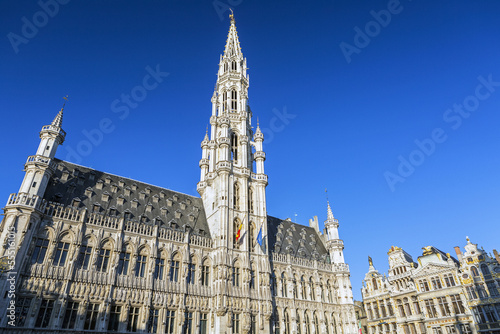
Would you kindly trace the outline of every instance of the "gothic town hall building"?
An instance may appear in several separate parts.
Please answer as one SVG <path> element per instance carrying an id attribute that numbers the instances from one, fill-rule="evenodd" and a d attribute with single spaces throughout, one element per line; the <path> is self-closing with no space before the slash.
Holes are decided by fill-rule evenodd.
<path id="1" fill-rule="evenodd" d="M 201 176 L 197 186 L 200 198 L 85 167 L 55 158 L 56 150 L 65 140 L 66 133 L 62 128 L 63 108 L 51 123 L 41 128 L 39 149 L 25 161 L 25 176 L 18 193 L 11 194 L 4 209 L 4 216 L 0 226 L 1 259 L 0 333 L 118 332 L 161 333 L 254 333 L 353 334 L 357 332 L 348 266 L 343 260 L 343 243 L 338 234 L 339 224 L 328 205 L 324 231 L 320 231 L 317 217 L 306 226 L 266 215 L 266 187 L 269 181 L 264 169 L 263 134 L 258 126 L 252 131 L 252 113 L 248 105 L 248 85 L 247 64 L 240 47 L 233 16 L 224 52 L 220 59 L 217 82 L 211 102 L 210 129 L 201 143 Z"/>

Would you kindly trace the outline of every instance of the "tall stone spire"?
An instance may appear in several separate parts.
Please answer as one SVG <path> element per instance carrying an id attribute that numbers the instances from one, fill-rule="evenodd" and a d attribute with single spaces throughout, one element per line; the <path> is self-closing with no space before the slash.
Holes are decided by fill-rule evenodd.
<path id="1" fill-rule="evenodd" d="M 334 217 L 329 201 L 327 201 L 327 219 L 325 222 L 325 226 L 327 234 L 327 245 L 330 255 L 332 262 L 337 263 L 344 263 L 343 249 L 344 249 L 343 241 L 339 238 L 339 234 L 338 230 L 339 224 L 338 220 Z"/>
<path id="2" fill-rule="evenodd" d="M 202 158 L 200 162 L 201 174 L 197 189 L 203 199 L 204 204 L 212 234 L 221 246 L 233 247 L 233 237 L 238 229 L 237 222 L 243 223 L 241 234 L 245 233 L 249 236 L 240 248 L 251 248 L 255 242 L 254 237 L 249 234 L 251 229 L 256 231 L 267 217 L 266 212 L 265 187 L 267 186 L 267 177 L 264 173 L 265 154 L 263 150 L 264 137 L 258 126 L 254 136 L 252 125 L 252 113 L 248 104 L 248 91 L 249 83 L 246 60 L 242 54 L 233 14 L 230 14 L 231 21 L 224 51 L 220 58 L 214 94 L 211 98 L 212 106 L 210 121 L 210 130 L 202 142 Z M 267 233 L 264 225 L 263 236 Z"/>
<path id="3" fill-rule="evenodd" d="M 64 104 L 50 125 L 43 126 L 40 132 L 40 142 L 36 154 L 28 157 L 25 167 L 25 176 L 19 192 L 42 197 L 44 193 L 49 180 L 54 172 L 55 164 L 51 161 L 55 156 L 58 146 L 64 142 L 66 134 L 62 128 L 62 123 Z"/>

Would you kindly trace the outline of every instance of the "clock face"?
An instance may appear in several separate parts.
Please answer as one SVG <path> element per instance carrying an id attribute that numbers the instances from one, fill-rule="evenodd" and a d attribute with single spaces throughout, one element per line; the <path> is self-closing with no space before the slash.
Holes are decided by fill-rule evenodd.
<path id="1" fill-rule="evenodd" d="M 469 275 L 465 273 L 461 276 L 465 279 L 466 279 L 470 276 Z"/>

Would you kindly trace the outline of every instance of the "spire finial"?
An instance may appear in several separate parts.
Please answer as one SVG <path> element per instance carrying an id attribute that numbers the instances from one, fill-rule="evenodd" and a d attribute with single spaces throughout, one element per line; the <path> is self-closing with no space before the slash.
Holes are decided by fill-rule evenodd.
<path id="1" fill-rule="evenodd" d="M 231 15 L 230 13 L 229 17 L 231 21 L 231 22 L 235 22 L 234 18 L 234 14 L 232 8 L 229 8 L 230 12 L 231 10 Z"/>
<path id="2" fill-rule="evenodd" d="M 371 257 L 369 255 L 368 258 L 369 266 L 372 267 L 373 265 L 373 261 Z"/>
<path id="3" fill-rule="evenodd" d="M 208 123 L 206 126 L 206 135 L 208 135 Z"/>
<path id="4" fill-rule="evenodd" d="M 63 113 L 64 108 L 66 103 L 68 99 L 68 95 L 62 98 L 65 100 L 62 107 L 52 122 L 51 125 L 54 126 L 61 128 L 62 127 Z"/>
<path id="5" fill-rule="evenodd" d="M 64 96 L 66 97 L 63 97 L 64 100 L 63 105 L 61 109 L 61 111 L 63 111 L 65 106 L 65 104 L 68 100 L 68 95 Z"/>
<path id="6" fill-rule="evenodd" d="M 257 116 L 257 127 L 259 127 L 259 118 Z"/>

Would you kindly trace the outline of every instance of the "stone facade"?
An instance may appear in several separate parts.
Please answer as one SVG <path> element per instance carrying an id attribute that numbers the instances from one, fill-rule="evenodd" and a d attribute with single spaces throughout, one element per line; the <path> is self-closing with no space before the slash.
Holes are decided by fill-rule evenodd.
<path id="1" fill-rule="evenodd" d="M 373 265 L 371 258 L 369 258 L 369 270 L 364 279 L 362 289 L 363 301 L 368 318 L 369 333 L 403 333 L 407 334 L 426 333 L 438 334 L 459 333 L 478 333 L 488 328 L 488 333 L 498 333 L 490 330 L 498 327 L 500 308 L 498 302 L 499 276 L 492 273 L 500 271 L 500 264 L 468 241 L 465 262 L 457 246 L 458 260 L 434 247 L 428 246 L 423 248 L 423 254 L 414 262 L 411 256 L 399 247 L 392 247 L 389 252 L 389 276 L 380 274 Z M 476 265 L 481 262 L 485 263 L 490 271 L 485 269 L 489 276 L 480 275 Z M 475 276 L 471 272 L 470 266 L 476 264 Z M 486 292 L 485 282 L 489 284 L 489 296 Z M 475 292 L 484 291 L 480 296 Z M 471 305 L 477 306 L 476 311 Z"/>
<path id="2" fill-rule="evenodd" d="M 0 302 L 0 330 L 4 332 L 35 333 L 77 332 L 220 333 L 337 333 L 353 334 L 357 332 L 348 265 L 343 260 L 343 243 L 338 234 L 339 224 L 328 203 L 325 230 L 321 231 L 316 217 L 306 226 L 269 216 L 266 209 L 266 189 L 268 178 L 264 171 L 263 135 L 258 125 L 254 133 L 252 126 L 252 112 L 248 104 L 248 80 L 246 61 L 241 52 L 233 16 L 224 53 L 220 59 L 217 83 L 212 99 L 211 127 L 202 142 L 201 176 L 197 188 L 201 197 L 195 197 L 78 165 L 55 158 L 57 147 L 64 142 L 66 134 L 62 129 L 63 108 L 52 123 L 42 128 L 40 145 L 35 155 L 29 157 L 25 165 L 25 176 L 19 191 L 8 198 L 0 228 L 2 280 L 1 287 L 5 296 Z"/>

